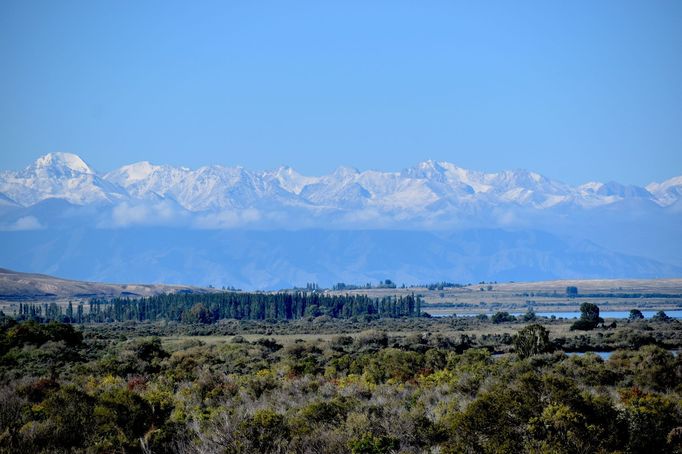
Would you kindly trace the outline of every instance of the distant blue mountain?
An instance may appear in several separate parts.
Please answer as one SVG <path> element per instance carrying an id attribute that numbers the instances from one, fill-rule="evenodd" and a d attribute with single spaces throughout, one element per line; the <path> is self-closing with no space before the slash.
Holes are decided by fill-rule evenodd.
<path id="1" fill-rule="evenodd" d="M 363 171 L 343 166 L 327 176 L 305 176 L 288 167 L 258 173 L 238 167 L 207 166 L 195 170 L 140 162 L 101 175 L 76 155 L 51 152 L 19 172 L 0 171 L 0 266 L 73 278 L 125 282 L 158 282 L 241 287 L 250 289 L 288 287 L 313 281 L 326 285 L 340 281 L 358 283 L 388 279 L 407 284 L 432 281 L 529 280 L 556 278 L 659 277 L 682 276 L 682 176 L 640 187 L 611 182 L 571 186 L 525 170 L 488 173 L 464 169 L 447 162 L 426 161 L 399 172 Z"/>
<path id="2" fill-rule="evenodd" d="M 17 270 L 28 270 L 82 280 L 117 282 L 180 283 L 195 285 L 233 286 L 245 289 L 278 289 L 315 282 L 325 286 L 340 282 L 362 284 L 387 279 L 406 284 L 425 283 L 444 280 L 464 283 L 484 280 L 515 281 L 564 278 L 625 278 L 634 276 L 644 278 L 682 276 L 682 268 L 647 259 L 610 252 L 587 241 L 563 239 L 545 232 L 533 230 L 472 229 L 455 232 L 438 232 L 383 230 L 343 230 L 250 231 L 240 230 L 204 231 L 170 228 L 97 229 L 83 227 L 67 229 L 3 232 L 0 261 L 5 267 Z"/>

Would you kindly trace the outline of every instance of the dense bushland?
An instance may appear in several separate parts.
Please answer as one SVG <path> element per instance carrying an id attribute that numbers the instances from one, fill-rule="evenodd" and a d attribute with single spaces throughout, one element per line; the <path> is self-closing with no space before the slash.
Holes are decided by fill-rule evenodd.
<path id="1" fill-rule="evenodd" d="M 682 451 L 682 359 L 653 343 L 631 350 L 616 351 L 607 362 L 592 354 L 568 357 L 541 324 L 526 325 L 504 345 L 513 353 L 495 356 L 484 346 L 493 340 L 431 333 L 392 335 L 375 329 L 354 336 L 331 336 L 311 341 L 278 341 L 264 336 L 249 343 L 237 335 L 228 342 L 204 342 L 195 337 L 170 339 L 134 336 L 90 327 L 83 333 L 69 325 L 19 322 L 4 317 L 0 325 L 0 452 L 307 452 L 311 453 L 522 452 L 584 453 L 589 452 L 673 453 Z M 671 332 L 679 329 L 678 321 L 666 325 Z M 636 322 L 643 331 L 654 322 Z"/>

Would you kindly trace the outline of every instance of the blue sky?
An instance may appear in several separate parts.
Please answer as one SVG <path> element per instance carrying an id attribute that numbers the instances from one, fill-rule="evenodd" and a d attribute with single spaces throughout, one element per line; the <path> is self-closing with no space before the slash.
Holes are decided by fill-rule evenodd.
<path id="1" fill-rule="evenodd" d="M 676 0 L 546 2 L 362 1 L 325 2 L 17 1 L 0 1 L 0 169 L 17 169 L 49 151 L 74 151 L 100 171 L 141 160 L 193 167 L 216 163 L 266 170 L 285 163 L 309 174 L 323 174 L 341 165 L 397 171 L 427 158 L 451 161 L 463 167 L 485 170 L 527 168 L 570 183 L 604 179 L 639 184 L 682 174 L 682 2 Z"/>

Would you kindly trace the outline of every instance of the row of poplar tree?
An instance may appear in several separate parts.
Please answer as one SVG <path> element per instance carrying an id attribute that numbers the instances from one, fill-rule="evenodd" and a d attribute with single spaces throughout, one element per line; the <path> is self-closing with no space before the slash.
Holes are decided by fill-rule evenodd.
<path id="1" fill-rule="evenodd" d="M 382 317 L 419 317 L 421 313 L 422 298 L 412 295 L 394 297 L 372 298 L 366 295 L 349 295 L 335 296 L 309 292 L 283 293 L 245 293 L 226 292 L 211 294 L 166 294 L 143 298 L 92 299 L 87 303 L 80 302 L 75 306 L 70 301 L 66 307 L 55 303 L 43 304 L 21 303 L 17 319 L 31 319 L 41 321 L 59 321 L 69 323 L 99 323 L 121 321 L 145 321 L 164 320 L 191 323 L 213 323 L 221 319 L 256 320 L 289 320 L 326 315 L 335 318 L 349 318 L 361 315 L 376 315 Z"/>

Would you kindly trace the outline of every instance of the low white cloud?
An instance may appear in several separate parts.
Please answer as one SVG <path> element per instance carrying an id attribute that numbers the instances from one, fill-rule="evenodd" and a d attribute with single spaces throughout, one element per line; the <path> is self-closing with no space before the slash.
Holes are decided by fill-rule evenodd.
<path id="1" fill-rule="evenodd" d="M 188 211 L 170 200 L 156 201 L 122 202 L 103 213 L 98 223 L 99 228 L 124 228 L 136 226 L 168 226 L 212 230 L 247 228 L 281 228 L 292 229 L 325 227 L 358 229 L 395 228 L 409 229 L 410 228 L 439 230 L 451 228 L 464 228 L 497 227 L 508 228 L 527 225 L 531 220 L 511 209 L 493 209 L 485 213 L 470 213 L 449 209 L 444 209 L 432 212 L 411 213 L 387 211 L 371 207 L 346 211 L 289 209 L 291 210 L 269 210 L 253 208 L 229 209 L 196 212 Z M 30 228 L 31 224 L 25 221 L 24 228 Z M 3 230 L 9 230 L 7 226 Z"/>
<path id="2" fill-rule="evenodd" d="M 139 203 L 133 204 L 126 202 L 121 203 L 112 208 L 110 218 L 107 218 L 99 223 L 99 227 L 108 228 L 117 228 L 134 226 L 139 225 L 176 225 L 182 222 L 186 215 L 186 213 L 170 202 L 166 201 L 152 203 Z"/>
<path id="3" fill-rule="evenodd" d="M 351 229 L 367 229 L 405 227 L 405 222 L 388 213 L 372 208 L 362 209 L 346 212 L 339 215 L 335 222 L 336 225 Z"/>
<path id="4" fill-rule="evenodd" d="M 18 231 L 39 230 L 45 228 L 36 217 L 32 216 L 26 216 L 18 219 L 14 222 L 8 224 L 0 225 L 0 230 L 5 231 Z"/>
<path id="5" fill-rule="evenodd" d="M 229 210 L 200 215 L 194 220 L 193 227 L 201 229 L 227 229 L 240 227 L 255 224 L 263 218 L 261 211 L 251 208 L 241 210 Z"/>
<path id="6" fill-rule="evenodd" d="M 513 226 L 519 222 L 515 213 L 511 211 L 502 211 L 497 214 L 497 221 L 498 225 L 505 227 Z"/>
<path id="7" fill-rule="evenodd" d="M 359 223 L 357 224 L 371 223 L 375 222 L 380 221 L 384 218 L 380 212 L 374 209 L 362 209 L 355 211 L 344 213 L 342 217 L 342 222 L 350 224 Z"/>

